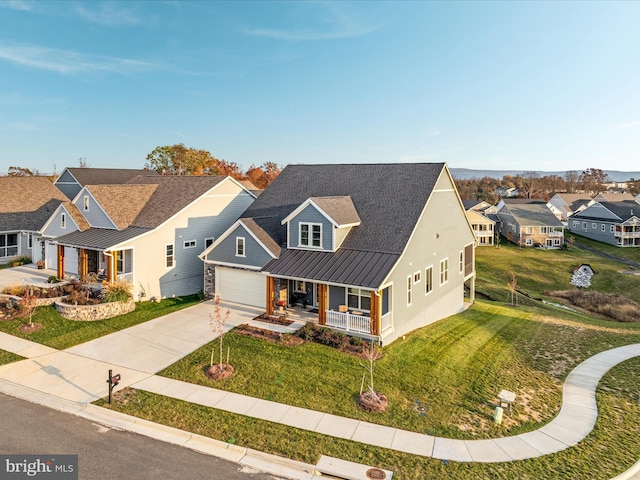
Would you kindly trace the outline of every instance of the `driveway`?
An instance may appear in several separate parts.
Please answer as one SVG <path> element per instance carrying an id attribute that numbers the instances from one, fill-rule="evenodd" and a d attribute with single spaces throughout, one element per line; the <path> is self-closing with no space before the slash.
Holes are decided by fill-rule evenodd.
<path id="1" fill-rule="evenodd" d="M 3 269 L 0 270 L 0 291 L 6 287 L 17 285 L 32 285 L 40 287 L 50 287 L 54 284 L 47 283 L 48 278 L 51 276 L 57 276 L 56 270 L 46 269 L 39 270 L 35 264 L 29 264 L 21 266 Z"/>

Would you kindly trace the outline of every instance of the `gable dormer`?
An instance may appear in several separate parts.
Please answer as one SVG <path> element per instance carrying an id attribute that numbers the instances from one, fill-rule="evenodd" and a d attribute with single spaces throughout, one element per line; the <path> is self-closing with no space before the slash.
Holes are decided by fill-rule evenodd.
<path id="1" fill-rule="evenodd" d="M 280 222 L 287 228 L 287 247 L 291 249 L 299 249 L 329 251 L 336 251 L 340 246 L 353 227 L 360 225 L 361 221 L 350 196 L 331 196 L 329 197 L 310 197 Z"/>

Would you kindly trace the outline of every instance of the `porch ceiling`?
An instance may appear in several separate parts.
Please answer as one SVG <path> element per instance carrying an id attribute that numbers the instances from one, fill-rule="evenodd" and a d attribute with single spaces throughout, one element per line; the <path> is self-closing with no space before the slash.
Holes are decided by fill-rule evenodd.
<path id="1" fill-rule="evenodd" d="M 271 261 L 264 266 L 262 271 L 274 276 L 296 278 L 328 283 L 357 286 L 374 290 L 379 288 L 401 255 L 396 254 L 343 249 L 333 252 L 326 252 L 302 250 L 285 250 L 279 258 Z"/>

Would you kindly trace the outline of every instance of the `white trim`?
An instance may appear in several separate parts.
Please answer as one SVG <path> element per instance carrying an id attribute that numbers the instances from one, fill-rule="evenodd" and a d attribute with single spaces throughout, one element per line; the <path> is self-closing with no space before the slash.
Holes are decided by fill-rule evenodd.
<path id="1" fill-rule="evenodd" d="M 263 242 L 258 239 L 254 233 L 242 222 L 242 219 L 239 219 L 233 224 L 220 236 L 214 242 L 214 243 L 207 248 L 200 254 L 198 256 L 204 261 L 206 261 L 206 256 L 227 238 L 231 236 L 235 231 L 237 227 L 241 226 L 244 230 L 247 233 L 274 259 L 278 257 L 270 249 L 265 246 Z"/>
<path id="2" fill-rule="evenodd" d="M 245 258 L 246 256 L 246 238 L 244 237 L 236 236 L 235 239 L 235 256 L 237 257 L 241 257 Z M 239 253 L 239 252 L 240 240 L 242 244 L 242 253 Z"/>
<path id="3" fill-rule="evenodd" d="M 62 212 L 60 218 L 60 229 L 64 229 L 68 228 L 66 226 L 67 221 L 66 218 L 66 212 Z"/>
<path id="4" fill-rule="evenodd" d="M 432 265 L 425 267 L 425 296 L 426 296 L 432 293 L 434 289 L 433 278 L 433 265 Z M 428 285 L 429 287 L 429 291 L 426 291 L 427 287 Z M 429 271 L 430 275 L 426 273 Z"/>
<path id="5" fill-rule="evenodd" d="M 207 248 L 212 245 L 215 241 L 215 237 L 208 237 L 204 239 L 204 244 L 205 248 Z M 207 243 L 208 241 L 212 241 L 211 242 L 208 246 Z"/>
<path id="6" fill-rule="evenodd" d="M 187 249 L 196 248 L 197 244 L 197 240 L 195 239 L 191 240 L 187 240 L 183 241 L 183 249 Z"/>
<path id="7" fill-rule="evenodd" d="M 408 275 L 407 277 L 407 281 L 405 285 L 406 289 L 406 306 L 409 307 L 412 305 L 413 296 L 413 292 L 412 288 L 413 286 L 413 282 L 412 275 Z"/>
<path id="8" fill-rule="evenodd" d="M 312 206 L 314 208 L 333 225 L 337 228 L 357 226 L 361 224 L 361 222 L 354 222 L 346 224 L 339 224 L 309 197 L 281 221 L 281 225 L 288 223 L 300 213 L 308 206 Z M 350 197 L 348 194 L 342 197 Z"/>
<path id="9" fill-rule="evenodd" d="M 464 253 L 464 249 L 459 251 L 459 273 L 462 274 L 464 273 L 465 257 Z"/>
<path id="10" fill-rule="evenodd" d="M 323 227 L 322 223 L 310 222 L 298 222 L 298 243 L 296 247 L 306 249 L 323 249 Z M 313 232 L 315 226 L 319 226 L 319 245 L 313 245 L 313 240 L 314 236 Z M 307 238 L 308 244 L 303 244 L 301 239 L 302 235 L 302 226 L 304 225 L 308 227 Z"/>
<path id="11" fill-rule="evenodd" d="M 446 257 L 440 261 L 439 274 L 439 278 L 440 286 L 444 285 L 444 284 L 448 283 L 449 277 L 449 259 L 450 258 Z M 446 267 L 447 268 L 443 270 L 443 263 L 444 263 Z M 445 278 L 443 282 L 443 273 Z"/>
<path id="12" fill-rule="evenodd" d="M 209 265 L 229 267 L 248 270 L 254 271 L 263 274 L 265 273 L 260 272 L 261 267 L 254 266 L 242 264 L 238 264 L 227 262 L 215 261 L 205 260 L 204 263 Z"/>
<path id="13" fill-rule="evenodd" d="M 89 195 L 84 195 L 83 198 L 83 211 L 90 211 L 89 207 L 90 205 L 89 199 Z"/>
<path id="14" fill-rule="evenodd" d="M 98 207 L 100 211 L 102 211 L 107 219 L 111 222 L 113 229 L 119 230 L 117 225 L 102 206 L 96 199 L 88 188 L 90 186 L 84 186 L 78 193 L 72 201 L 74 205 L 83 216 L 89 225 L 94 228 L 110 228 L 101 226 L 97 227 L 90 221 L 85 217 L 83 208 L 79 208 L 76 202 L 79 202 L 81 196 L 90 196 Z"/>
<path id="15" fill-rule="evenodd" d="M 175 258 L 176 251 L 175 253 L 175 244 L 171 243 L 169 244 L 165 244 L 164 253 L 164 265 L 166 270 L 174 268 L 175 268 L 176 263 Z M 166 264 L 169 257 L 169 256 L 167 252 L 167 247 L 171 246 L 172 248 L 172 252 L 170 256 L 171 258 L 172 263 L 170 266 Z M 111 251 L 116 251 L 116 250 L 112 248 L 108 250 Z M 105 252 L 106 254 L 106 249 Z"/>

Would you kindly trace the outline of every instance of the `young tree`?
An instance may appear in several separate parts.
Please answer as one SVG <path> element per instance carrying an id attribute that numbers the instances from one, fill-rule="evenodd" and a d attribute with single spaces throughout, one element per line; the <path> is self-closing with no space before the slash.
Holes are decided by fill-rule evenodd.
<path id="1" fill-rule="evenodd" d="M 214 312 L 209 315 L 210 320 L 209 323 L 211 329 L 215 337 L 219 338 L 219 363 L 215 366 L 213 362 L 214 348 L 212 348 L 210 364 L 208 371 L 209 378 L 220 379 L 225 378 L 233 372 L 233 367 L 223 363 L 223 343 L 225 331 L 225 323 L 228 319 L 231 313 L 230 308 L 223 312 L 222 303 L 220 297 L 216 296 L 214 300 Z"/>
<path id="2" fill-rule="evenodd" d="M 33 288 L 31 285 L 27 285 L 24 294 L 19 302 L 21 314 L 22 317 L 28 318 L 28 324 L 22 325 L 18 328 L 23 332 L 32 332 L 41 328 L 41 325 L 33 322 L 33 316 L 37 303 L 37 298 L 33 294 Z"/>
<path id="3" fill-rule="evenodd" d="M 358 403 L 360 407 L 368 411 L 384 411 L 388 404 L 387 398 L 384 394 L 377 392 L 374 387 L 374 369 L 375 361 L 379 358 L 380 354 L 373 341 L 369 341 L 367 345 L 363 346 L 363 355 L 366 362 L 360 364 L 366 371 L 363 377 L 360 394 L 358 398 Z M 364 386 L 364 380 L 368 373 L 369 383 L 366 391 L 363 390 Z"/>
<path id="4" fill-rule="evenodd" d="M 8 170 L 8 176 L 35 176 L 39 175 L 39 174 L 38 170 L 32 170 L 28 168 L 16 166 L 10 166 Z"/>

